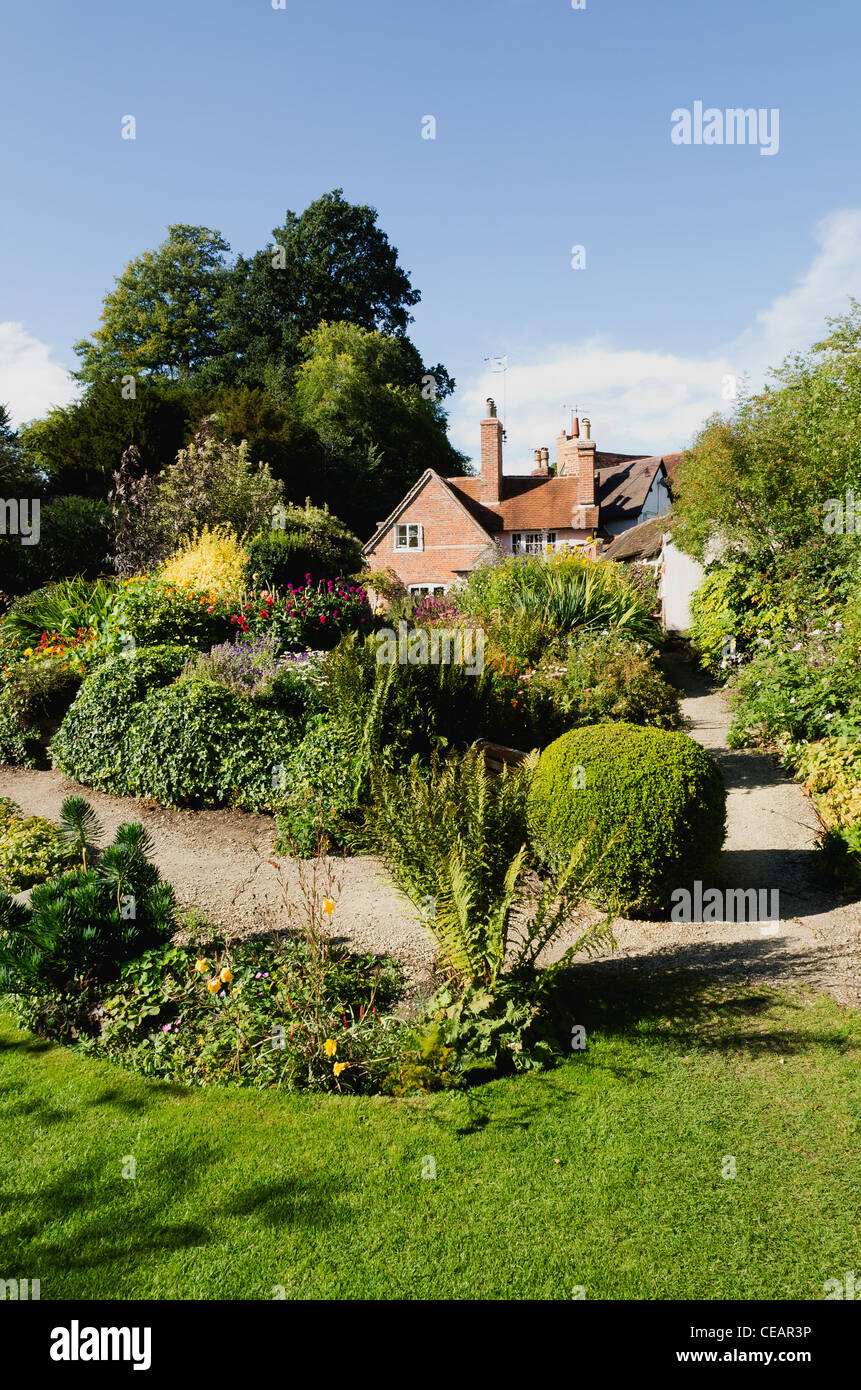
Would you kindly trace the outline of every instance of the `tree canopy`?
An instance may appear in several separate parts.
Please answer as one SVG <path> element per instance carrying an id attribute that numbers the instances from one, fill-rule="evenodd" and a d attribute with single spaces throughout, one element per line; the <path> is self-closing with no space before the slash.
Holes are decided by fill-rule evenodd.
<path id="1" fill-rule="evenodd" d="M 789 356 L 760 393 L 743 396 L 729 420 L 717 415 L 707 421 L 680 464 L 674 479 L 676 528 L 673 534 L 685 550 L 702 560 L 711 536 L 752 551 L 764 547 L 774 551 L 799 544 L 816 531 L 821 535 L 829 499 L 842 497 L 848 489 L 857 490 L 861 505 L 861 304 L 853 300 L 848 314 L 828 320 L 830 335 L 804 352 Z"/>
<path id="2" fill-rule="evenodd" d="M 231 249 L 219 232 L 200 226 L 179 224 L 168 227 L 168 237 L 155 251 L 147 251 L 129 263 L 104 301 L 100 326 L 91 337 L 74 346 L 83 363 L 77 377 L 85 381 L 155 374 L 173 379 L 189 377 L 216 353 L 224 282 L 228 272 L 226 258 Z"/>
<path id="3" fill-rule="evenodd" d="M 272 230 L 273 242 L 249 258 L 239 257 L 225 285 L 222 306 L 224 326 L 220 334 L 218 360 L 211 363 L 209 371 L 221 381 L 265 385 L 267 369 L 289 374 L 301 360 L 301 340 L 322 321 L 342 321 L 389 335 L 404 336 L 412 317 L 409 311 L 421 298 L 398 262 L 398 254 L 377 222 L 377 212 L 370 206 L 349 204 L 339 188 L 318 198 L 300 215 L 288 210 L 283 225 Z"/>

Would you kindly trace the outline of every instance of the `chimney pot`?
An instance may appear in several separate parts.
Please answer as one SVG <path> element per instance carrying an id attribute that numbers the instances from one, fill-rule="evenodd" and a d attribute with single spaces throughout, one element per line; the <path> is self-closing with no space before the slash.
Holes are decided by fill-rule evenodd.
<path id="1" fill-rule="evenodd" d="M 588 418 L 584 417 L 583 422 L 584 437 L 587 440 L 591 439 L 591 423 Z"/>
<path id="2" fill-rule="evenodd" d="M 493 398 L 487 398 L 486 404 L 487 406 L 487 418 L 497 418 L 497 410 Z"/>

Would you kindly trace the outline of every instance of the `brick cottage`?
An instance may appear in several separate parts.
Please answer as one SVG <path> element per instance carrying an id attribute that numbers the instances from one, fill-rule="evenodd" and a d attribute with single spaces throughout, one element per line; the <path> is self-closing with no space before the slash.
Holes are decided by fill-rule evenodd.
<path id="1" fill-rule="evenodd" d="M 481 470 L 477 476 L 446 479 L 428 468 L 363 549 L 370 570 L 393 570 L 408 590 L 416 594 L 442 592 L 481 563 L 500 554 L 536 553 L 568 546 L 595 555 L 602 553 L 604 542 L 641 522 L 670 512 L 669 481 L 680 456 L 646 457 L 597 451 L 588 419 L 572 420 L 572 430 L 558 435 L 556 468 L 552 471 L 547 448 L 535 449 L 535 466 L 531 474 L 507 475 L 503 474 L 503 428 L 492 399 L 487 400 L 487 415 L 481 422 Z"/>

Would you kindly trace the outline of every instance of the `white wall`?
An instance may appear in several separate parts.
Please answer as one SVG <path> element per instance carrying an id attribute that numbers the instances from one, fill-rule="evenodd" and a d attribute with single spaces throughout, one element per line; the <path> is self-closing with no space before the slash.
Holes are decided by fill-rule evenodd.
<path id="1" fill-rule="evenodd" d="M 677 548 L 667 532 L 663 542 L 661 592 L 663 626 L 665 631 L 687 632 L 691 625 L 690 601 L 693 594 L 702 582 L 705 572 L 701 564 Z"/>

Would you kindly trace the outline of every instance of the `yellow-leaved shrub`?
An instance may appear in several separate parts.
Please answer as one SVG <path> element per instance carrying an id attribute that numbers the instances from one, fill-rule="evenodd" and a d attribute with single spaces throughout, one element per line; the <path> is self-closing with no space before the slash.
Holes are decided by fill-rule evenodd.
<path id="1" fill-rule="evenodd" d="M 204 526 L 200 531 L 195 530 L 182 547 L 162 565 L 159 577 L 167 582 L 209 592 L 212 596 L 229 599 L 239 595 L 243 585 L 243 568 L 246 556 L 242 543 L 229 528 Z"/>

